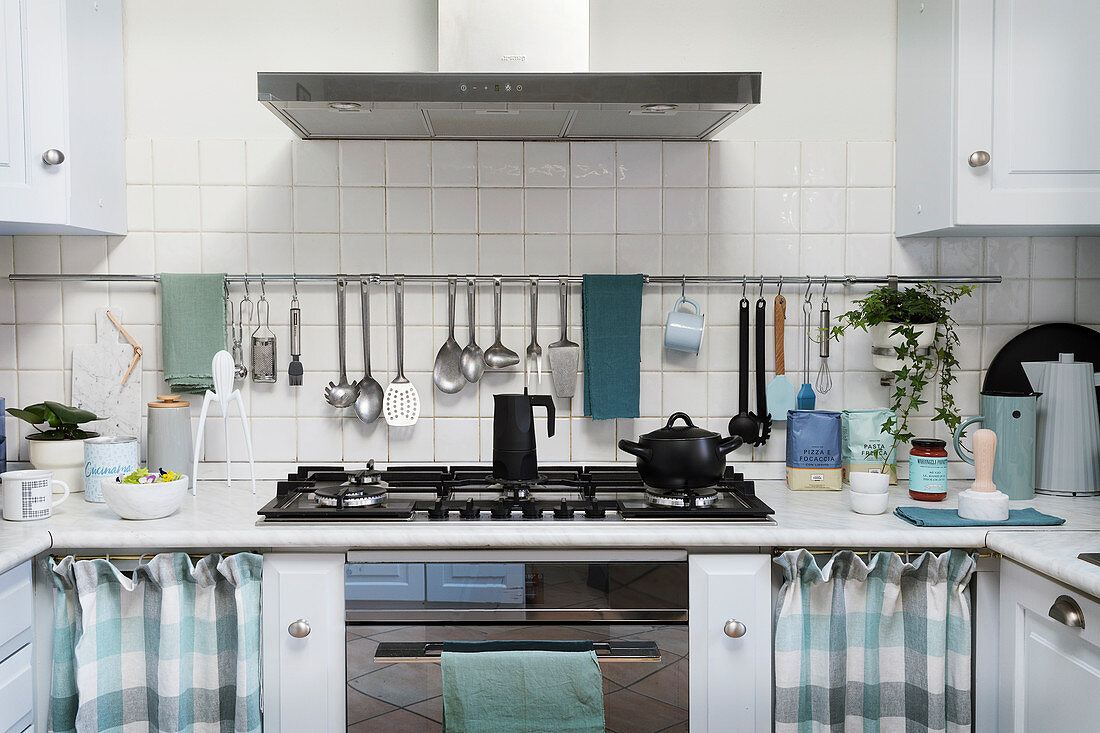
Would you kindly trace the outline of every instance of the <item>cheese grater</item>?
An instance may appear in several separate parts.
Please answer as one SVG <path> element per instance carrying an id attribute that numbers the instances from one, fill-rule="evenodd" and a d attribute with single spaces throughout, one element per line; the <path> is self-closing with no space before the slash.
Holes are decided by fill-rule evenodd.
<path id="1" fill-rule="evenodd" d="M 260 383 L 276 383 L 276 341 L 274 332 L 270 329 L 270 305 L 266 298 L 261 278 L 261 296 L 257 303 L 257 326 L 251 337 L 251 351 L 252 381 Z"/>

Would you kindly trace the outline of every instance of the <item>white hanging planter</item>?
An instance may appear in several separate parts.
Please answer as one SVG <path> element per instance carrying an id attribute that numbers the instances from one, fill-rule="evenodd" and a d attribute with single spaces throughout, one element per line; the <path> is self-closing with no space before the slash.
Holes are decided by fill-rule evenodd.
<path id="1" fill-rule="evenodd" d="M 904 344 L 905 338 L 900 334 L 891 333 L 902 323 L 887 322 L 871 326 L 870 331 L 872 343 L 872 365 L 878 369 L 888 372 L 892 372 L 902 368 L 904 362 L 896 357 L 894 349 Z M 918 348 L 923 349 L 930 349 L 936 340 L 937 328 L 938 324 L 934 322 L 925 324 L 913 324 L 918 334 L 917 340 Z"/>

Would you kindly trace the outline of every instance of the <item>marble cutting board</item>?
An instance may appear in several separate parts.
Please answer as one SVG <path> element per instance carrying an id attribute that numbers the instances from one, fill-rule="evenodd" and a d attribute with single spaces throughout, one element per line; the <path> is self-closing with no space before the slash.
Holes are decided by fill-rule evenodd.
<path id="1" fill-rule="evenodd" d="M 142 365 L 139 360 L 123 387 L 121 381 L 133 356 L 133 348 L 123 340 L 119 331 L 106 316 L 106 308 L 96 309 L 96 324 L 97 342 L 93 344 L 74 345 L 72 361 L 72 392 L 74 406 L 88 410 L 105 419 L 90 424 L 90 428 L 104 435 L 133 436 L 141 440 L 141 379 Z M 122 311 L 114 307 L 111 313 L 125 325 Z"/>

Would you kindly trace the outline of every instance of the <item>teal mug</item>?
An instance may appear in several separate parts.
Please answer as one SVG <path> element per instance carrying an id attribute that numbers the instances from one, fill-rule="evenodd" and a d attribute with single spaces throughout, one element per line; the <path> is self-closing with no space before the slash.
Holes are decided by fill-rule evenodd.
<path id="1" fill-rule="evenodd" d="M 962 422 L 954 432 L 954 449 L 961 459 L 974 465 L 973 453 L 960 442 L 966 428 L 973 423 L 981 423 L 983 427 L 993 430 L 998 437 L 994 462 L 993 480 L 999 490 L 1008 495 L 1010 500 L 1029 500 L 1033 498 L 1035 489 L 1037 393 L 1023 393 L 983 391 L 980 397 L 981 414 Z"/>

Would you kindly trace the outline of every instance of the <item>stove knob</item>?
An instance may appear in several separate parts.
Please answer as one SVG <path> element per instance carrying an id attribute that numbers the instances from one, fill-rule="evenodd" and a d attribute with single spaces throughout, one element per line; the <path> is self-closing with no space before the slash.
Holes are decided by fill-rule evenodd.
<path id="1" fill-rule="evenodd" d="M 511 515 L 511 505 L 501 500 L 494 504 L 491 510 L 491 517 L 495 519 L 508 519 Z"/>
<path id="2" fill-rule="evenodd" d="M 585 509 L 585 515 L 587 518 L 600 519 L 606 517 L 606 510 L 603 506 L 599 504 L 597 500 L 593 499 Z"/>
<path id="3" fill-rule="evenodd" d="M 443 499 L 438 499 L 433 506 L 428 509 L 427 514 L 430 519 L 448 519 L 448 511 L 444 506 Z"/>
<path id="4" fill-rule="evenodd" d="M 459 510 L 459 516 L 463 519 L 471 520 L 479 518 L 480 512 L 474 506 L 474 502 L 472 498 L 467 499 L 466 506 Z"/>
<path id="5" fill-rule="evenodd" d="M 554 517 L 557 519 L 572 519 L 574 516 L 575 510 L 569 506 L 566 500 L 562 499 L 560 503 L 560 506 L 554 509 Z"/>
<path id="6" fill-rule="evenodd" d="M 522 514 L 525 519 L 540 519 L 542 515 L 542 510 L 533 500 L 523 504 Z"/>

